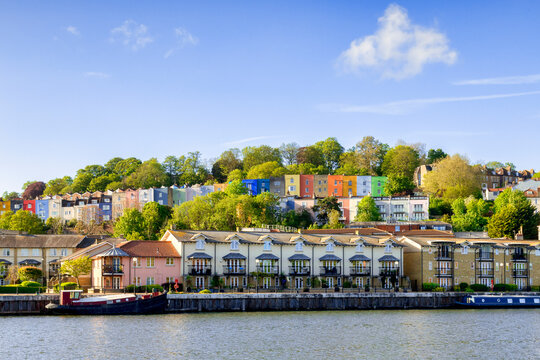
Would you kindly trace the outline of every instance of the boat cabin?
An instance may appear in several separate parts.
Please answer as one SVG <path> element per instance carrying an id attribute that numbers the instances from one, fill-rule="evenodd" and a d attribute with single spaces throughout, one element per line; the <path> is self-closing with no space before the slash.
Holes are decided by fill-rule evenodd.
<path id="1" fill-rule="evenodd" d="M 60 305 L 72 305 L 73 301 L 80 300 L 82 292 L 82 290 L 61 290 L 60 295 Z"/>

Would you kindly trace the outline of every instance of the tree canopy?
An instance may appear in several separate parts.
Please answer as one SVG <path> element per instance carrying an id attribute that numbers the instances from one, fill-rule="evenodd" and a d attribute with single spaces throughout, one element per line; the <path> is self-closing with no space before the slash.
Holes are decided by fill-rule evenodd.
<path id="1" fill-rule="evenodd" d="M 357 205 L 357 214 L 354 221 L 360 222 L 377 221 L 381 221 L 381 216 L 373 198 L 370 196 L 366 196 L 359 201 Z"/>

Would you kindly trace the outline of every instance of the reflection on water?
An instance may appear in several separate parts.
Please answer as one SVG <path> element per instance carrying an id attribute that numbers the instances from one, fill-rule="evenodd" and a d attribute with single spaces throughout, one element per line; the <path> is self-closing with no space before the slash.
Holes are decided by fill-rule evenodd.
<path id="1" fill-rule="evenodd" d="M 85 317 L 68 316 L 58 317 L 1 317 L 0 359 L 156 359 L 160 358 L 207 359 L 357 359 L 368 358 L 375 359 L 432 358 L 445 359 L 468 358 L 508 359 L 512 358 L 540 358 L 540 311 L 533 309 L 513 310 L 437 310 L 309 312 L 179 314 L 147 316 Z"/>

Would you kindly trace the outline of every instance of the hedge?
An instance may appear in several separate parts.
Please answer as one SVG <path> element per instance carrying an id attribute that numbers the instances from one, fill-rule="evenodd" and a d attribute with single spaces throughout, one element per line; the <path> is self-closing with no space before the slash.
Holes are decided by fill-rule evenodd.
<path id="1" fill-rule="evenodd" d="M 33 281 L 23 281 L 20 285 L 20 286 L 25 287 L 41 287 L 41 284 L 37 282 Z"/>
<path id="2" fill-rule="evenodd" d="M 489 291 L 489 287 L 483 284 L 471 284 L 470 287 L 473 291 L 478 292 L 482 292 Z"/>
<path id="3" fill-rule="evenodd" d="M 77 283 L 75 282 L 65 282 L 61 283 L 61 288 L 65 290 L 75 290 L 77 287 Z"/>
<path id="4" fill-rule="evenodd" d="M 154 285 L 145 285 L 137 286 L 136 291 L 137 292 L 150 292 L 154 291 L 163 292 L 163 288 L 161 285 L 157 284 L 152 284 Z M 125 291 L 128 292 L 134 292 L 135 285 L 129 285 L 125 287 Z"/>
<path id="5" fill-rule="evenodd" d="M 517 291 L 517 285 L 513 284 L 495 284 L 493 287 L 493 291 L 501 292 L 508 291 Z"/>
<path id="6" fill-rule="evenodd" d="M 3 286 L 0 286 L 0 294 L 36 294 L 39 290 L 39 293 L 44 293 L 46 292 L 46 288 L 42 287 L 25 287 L 18 285 L 7 285 Z"/>
<path id="7" fill-rule="evenodd" d="M 439 288 L 439 284 L 435 283 L 423 283 L 422 287 L 423 291 L 434 291 L 438 286 Z"/>
<path id="8" fill-rule="evenodd" d="M 211 291 L 207 289 L 206 289 L 199 291 L 199 294 L 211 294 Z"/>

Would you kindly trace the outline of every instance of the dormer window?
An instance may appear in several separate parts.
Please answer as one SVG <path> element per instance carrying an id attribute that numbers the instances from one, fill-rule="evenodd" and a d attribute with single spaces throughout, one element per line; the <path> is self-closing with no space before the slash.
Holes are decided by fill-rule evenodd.
<path id="1" fill-rule="evenodd" d="M 360 243 L 356 245 L 356 252 L 363 252 L 364 250 L 364 244 L 362 243 Z"/>
<path id="2" fill-rule="evenodd" d="M 271 250 L 271 241 L 268 241 L 268 240 L 264 242 L 264 245 L 263 250 Z"/>
<path id="3" fill-rule="evenodd" d="M 198 239 L 196 243 L 196 249 L 199 250 L 204 250 L 204 248 L 205 244 L 204 239 Z"/>
<path id="4" fill-rule="evenodd" d="M 462 250 L 462 254 L 468 254 L 468 248 L 467 246 L 463 246 Z"/>
<path id="5" fill-rule="evenodd" d="M 239 246 L 239 241 L 237 240 L 232 240 L 231 243 L 231 250 L 238 250 Z"/>
<path id="6" fill-rule="evenodd" d="M 331 252 L 334 250 L 334 244 L 332 243 L 328 243 L 326 246 L 326 251 Z"/>
<path id="7" fill-rule="evenodd" d="M 392 245 L 391 243 L 387 243 L 385 246 L 385 252 L 387 253 L 391 253 L 392 249 Z"/>
<path id="8" fill-rule="evenodd" d="M 298 242 L 297 244 L 296 242 L 295 250 L 298 251 L 303 251 L 303 244 L 302 242 Z"/>

